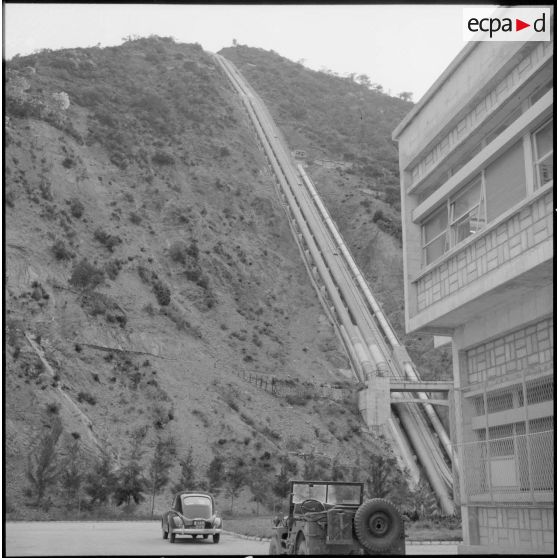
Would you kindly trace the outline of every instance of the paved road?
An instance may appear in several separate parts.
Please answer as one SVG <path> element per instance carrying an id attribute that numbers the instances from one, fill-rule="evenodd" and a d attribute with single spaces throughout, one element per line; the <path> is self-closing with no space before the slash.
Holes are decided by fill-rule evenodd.
<path id="1" fill-rule="evenodd" d="M 102 555 L 112 556 L 125 555 L 157 555 L 161 556 L 180 555 L 242 555 L 267 554 L 270 542 L 248 540 L 224 533 L 219 544 L 213 544 L 211 537 L 206 540 L 177 537 L 176 543 L 172 544 L 162 539 L 159 521 L 124 522 L 7 522 L 6 527 L 6 556 L 57 556 L 66 555 L 79 556 Z"/>
<path id="2" fill-rule="evenodd" d="M 213 544 L 211 539 L 194 541 L 190 538 L 178 538 L 174 545 L 162 539 L 159 521 L 124 521 L 120 522 L 6 522 L 6 556 L 58 556 L 65 555 L 80 556 L 103 555 L 109 556 L 130 555 L 152 555 L 160 556 L 183 555 L 245 555 L 268 554 L 269 541 L 255 541 L 224 533 L 219 544 Z M 407 555 L 457 554 L 457 544 L 418 545 L 407 545 Z"/>

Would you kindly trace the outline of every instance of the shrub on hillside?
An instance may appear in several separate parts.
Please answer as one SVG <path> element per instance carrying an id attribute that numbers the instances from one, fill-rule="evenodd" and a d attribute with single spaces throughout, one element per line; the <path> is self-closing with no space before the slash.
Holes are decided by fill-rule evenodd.
<path id="1" fill-rule="evenodd" d="M 374 214 L 372 220 L 380 229 L 394 237 L 401 242 L 402 235 L 400 223 L 395 222 L 393 219 L 387 216 L 379 208 Z"/>
<path id="2" fill-rule="evenodd" d="M 188 254 L 188 249 L 186 243 L 182 241 L 176 241 L 172 243 L 169 249 L 169 257 L 175 262 L 185 264 Z"/>
<path id="3" fill-rule="evenodd" d="M 43 178 L 40 182 L 39 185 L 39 191 L 41 195 L 42 198 L 47 201 L 52 201 L 53 199 L 52 191 L 51 187 L 51 183 Z"/>
<path id="4" fill-rule="evenodd" d="M 77 95 L 74 95 L 75 100 L 81 105 L 86 107 L 90 107 L 102 104 L 105 100 L 102 92 L 95 88 L 85 88 L 77 92 Z"/>
<path id="5" fill-rule="evenodd" d="M 124 170 L 128 167 L 129 161 L 127 155 L 122 151 L 118 150 L 110 155 L 110 161 L 117 167 L 122 170 Z"/>
<path id="6" fill-rule="evenodd" d="M 277 431 L 270 429 L 267 425 L 260 430 L 260 431 L 263 435 L 268 437 L 276 441 L 281 440 L 281 436 Z"/>
<path id="7" fill-rule="evenodd" d="M 167 165 L 171 165 L 175 164 L 175 160 L 173 156 L 163 151 L 157 151 L 152 157 L 152 162 L 158 165 L 162 166 Z"/>
<path id="8" fill-rule="evenodd" d="M 174 419 L 174 412 L 173 408 L 158 404 L 153 409 L 153 424 L 156 429 L 164 429 L 167 424 Z"/>
<path id="9" fill-rule="evenodd" d="M 74 257 L 74 253 L 68 249 L 63 239 L 57 239 L 54 243 L 51 248 L 51 250 L 55 256 L 57 260 L 68 260 Z"/>
<path id="10" fill-rule="evenodd" d="M 91 264 L 84 258 L 74 266 L 69 282 L 69 283 L 75 287 L 85 289 L 92 289 L 99 285 L 104 280 L 104 272 Z"/>
<path id="11" fill-rule="evenodd" d="M 156 280 L 153 285 L 153 292 L 154 292 L 158 302 L 162 306 L 166 306 L 170 304 L 171 297 L 171 293 L 169 287 L 159 280 Z"/>
<path id="12" fill-rule="evenodd" d="M 304 406 L 312 397 L 310 393 L 303 394 L 302 392 L 297 394 L 292 394 L 286 395 L 285 399 L 287 403 L 291 405 Z"/>
<path id="13" fill-rule="evenodd" d="M 122 243 L 122 239 L 118 236 L 109 234 L 105 231 L 98 227 L 94 233 L 94 238 L 102 244 L 108 249 L 112 252 L 115 246 Z"/>
<path id="14" fill-rule="evenodd" d="M 192 282 L 197 283 L 201 280 L 202 275 L 202 271 L 200 267 L 198 266 L 194 266 L 194 267 L 186 269 L 184 273 L 187 279 Z"/>
<path id="15" fill-rule="evenodd" d="M 77 396 L 78 402 L 82 402 L 84 401 L 91 405 L 95 405 L 97 402 L 95 397 L 88 392 L 80 391 Z"/>
<path id="16" fill-rule="evenodd" d="M 123 264 L 122 260 L 118 259 L 113 259 L 106 263 L 104 269 L 107 275 L 111 280 L 115 280 L 119 273 L 121 269 Z"/>
<path id="17" fill-rule="evenodd" d="M 191 324 L 185 317 L 183 311 L 179 307 L 175 305 L 170 304 L 160 311 L 163 315 L 167 316 L 170 320 L 174 322 L 176 326 L 179 331 L 184 331 L 189 334 L 196 338 L 202 338 L 202 333 L 198 327 Z"/>
<path id="18" fill-rule="evenodd" d="M 117 122 L 111 114 L 110 112 L 100 109 L 94 113 L 94 117 L 102 124 L 109 127 L 115 127 L 117 124 Z"/>
<path id="19" fill-rule="evenodd" d="M 23 100 L 15 98 L 7 97 L 6 102 L 6 114 L 9 116 L 19 118 L 39 118 L 41 114 L 41 106 L 34 100 Z"/>
<path id="20" fill-rule="evenodd" d="M 131 222 L 136 225 L 138 225 L 140 224 L 142 220 L 140 215 L 139 215 L 135 212 L 131 212 L 129 215 L 130 222 Z"/>
<path id="21" fill-rule="evenodd" d="M 137 269 L 139 277 L 144 283 L 149 284 L 157 279 L 157 275 L 152 271 L 147 268 L 146 266 L 142 265 L 138 265 Z"/>
<path id="22" fill-rule="evenodd" d="M 202 274 L 200 278 L 197 280 L 196 284 L 200 287 L 205 290 L 209 290 L 209 278 L 206 274 Z"/>
<path id="23" fill-rule="evenodd" d="M 384 201 L 389 205 L 396 209 L 400 209 L 400 201 L 401 201 L 399 188 L 394 187 L 386 187 L 385 192 L 385 196 Z"/>
<path id="24" fill-rule="evenodd" d="M 126 326 L 127 318 L 120 306 L 111 298 L 103 293 L 95 292 L 88 292 L 83 295 L 80 301 L 84 309 L 92 316 L 102 315 L 110 323 L 117 323 L 123 328 Z"/>
<path id="25" fill-rule="evenodd" d="M 55 415 L 59 413 L 60 409 L 60 404 L 59 404 L 55 402 L 51 402 L 46 405 L 46 410 L 48 414 L 50 414 Z"/>
<path id="26" fill-rule="evenodd" d="M 5 203 L 8 207 L 12 207 L 13 208 L 15 204 L 16 194 L 14 188 L 8 187 L 6 187 L 4 197 Z"/>
<path id="27" fill-rule="evenodd" d="M 81 218 L 83 214 L 84 210 L 84 206 L 83 204 L 78 198 L 74 197 L 69 201 L 70 207 L 70 211 L 73 217 L 77 218 Z"/>

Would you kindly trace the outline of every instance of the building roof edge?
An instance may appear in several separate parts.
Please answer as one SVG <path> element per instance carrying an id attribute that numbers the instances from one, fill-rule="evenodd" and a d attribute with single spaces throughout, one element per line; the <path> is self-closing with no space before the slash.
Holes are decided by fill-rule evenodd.
<path id="1" fill-rule="evenodd" d="M 469 42 L 456 56 L 411 110 L 397 126 L 392 133 L 392 138 L 395 142 L 404 130 L 411 122 L 451 75 L 464 59 L 469 55 L 472 50 L 478 46 L 479 42 Z"/>

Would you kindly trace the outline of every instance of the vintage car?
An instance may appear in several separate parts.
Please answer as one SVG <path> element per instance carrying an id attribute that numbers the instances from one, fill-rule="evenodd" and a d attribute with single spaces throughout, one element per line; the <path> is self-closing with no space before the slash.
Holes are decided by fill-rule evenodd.
<path id="1" fill-rule="evenodd" d="M 175 542 L 177 536 L 190 536 L 195 539 L 200 536 L 206 539 L 212 534 L 214 544 L 219 542 L 222 528 L 222 520 L 217 515 L 213 496 L 207 493 L 195 492 L 180 492 L 174 497 L 171 509 L 162 515 L 162 535 L 164 540 L 168 538 L 171 543 Z"/>
<path id="2" fill-rule="evenodd" d="M 363 503 L 363 483 L 347 482 L 302 481 L 290 481 L 289 512 L 287 516 L 274 518 L 274 533 L 270 542 L 269 554 L 330 554 L 334 555 L 357 554 L 405 554 L 404 522 L 397 509 L 388 501 L 381 499 L 370 499 Z"/>

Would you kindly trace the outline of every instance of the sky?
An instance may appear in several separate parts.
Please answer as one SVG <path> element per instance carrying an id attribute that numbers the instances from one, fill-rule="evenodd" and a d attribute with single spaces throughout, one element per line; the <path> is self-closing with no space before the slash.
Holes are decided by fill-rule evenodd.
<path id="1" fill-rule="evenodd" d="M 179 42 L 200 44 L 206 51 L 215 52 L 232 44 L 233 38 L 240 44 L 272 50 L 289 59 L 316 70 L 328 69 L 342 76 L 352 72 L 368 75 L 373 83 L 381 84 L 385 91 L 395 95 L 404 91 L 412 92 L 414 102 L 419 99 L 465 45 L 461 33 L 462 5 L 360 4 L 321 5 L 317 4 L 278 5 L 254 4 L 245 5 L 173 4 L 8 4 L 4 5 L 4 57 L 9 59 L 16 54 L 25 55 L 44 48 L 52 49 L 95 46 L 100 43 L 101 47 L 119 45 L 127 36 L 172 36 Z"/>

